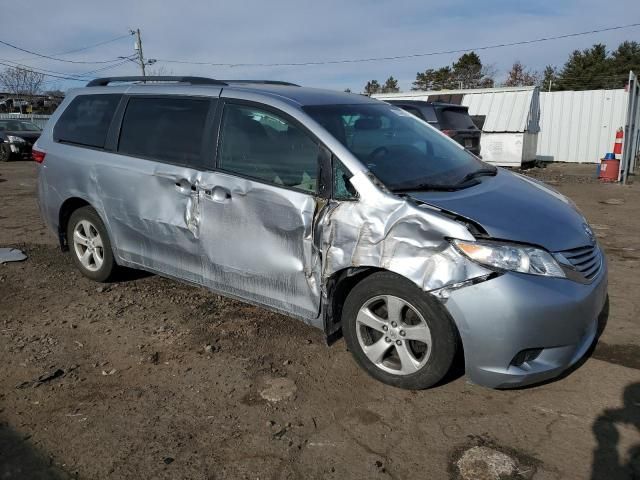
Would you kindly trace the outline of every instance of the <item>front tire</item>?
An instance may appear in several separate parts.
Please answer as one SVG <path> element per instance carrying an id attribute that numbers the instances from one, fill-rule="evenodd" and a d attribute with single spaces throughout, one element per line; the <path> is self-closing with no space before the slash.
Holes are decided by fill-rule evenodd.
<path id="1" fill-rule="evenodd" d="M 452 321 L 444 308 L 434 299 L 407 280 L 391 272 L 379 272 L 371 275 L 355 286 L 349 294 L 343 306 L 342 323 L 343 334 L 348 347 L 358 364 L 374 378 L 384 383 L 401 388 L 415 390 L 429 388 L 442 380 L 452 366 L 457 347 L 457 334 Z"/>
<path id="2" fill-rule="evenodd" d="M 5 143 L 0 143 L 0 162 L 9 162 L 12 158 L 12 153 L 9 146 Z"/>
<path id="3" fill-rule="evenodd" d="M 117 268 L 113 255 L 110 240 L 105 227 L 97 212 L 91 207 L 87 206 L 75 210 L 70 217 L 67 227 L 67 240 L 74 263 L 84 276 L 98 282 L 108 282 Z"/>

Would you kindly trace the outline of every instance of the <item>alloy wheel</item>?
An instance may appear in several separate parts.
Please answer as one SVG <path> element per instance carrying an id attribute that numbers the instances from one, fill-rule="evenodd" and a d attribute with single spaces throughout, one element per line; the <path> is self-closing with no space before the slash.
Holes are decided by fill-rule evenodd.
<path id="1" fill-rule="evenodd" d="M 81 264 L 89 271 L 96 271 L 100 269 L 104 262 L 104 251 L 103 242 L 98 230 L 89 220 L 82 220 L 75 225 L 73 236 L 73 243 L 75 252 Z"/>
<path id="2" fill-rule="evenodd" d="M 431 332 L 427 323 L 417 309 L 408 302 L 398 297 L 390 295 L 380 295 L 370 299 L 363 304 L 358 313 L 356 320 L 356 330 L 359 344 L 365 354 L 372 363 L 382 370 L 397 375 L 410 375 L 421 369 L 427 362 L 431 354 L 432 341 Z"/>

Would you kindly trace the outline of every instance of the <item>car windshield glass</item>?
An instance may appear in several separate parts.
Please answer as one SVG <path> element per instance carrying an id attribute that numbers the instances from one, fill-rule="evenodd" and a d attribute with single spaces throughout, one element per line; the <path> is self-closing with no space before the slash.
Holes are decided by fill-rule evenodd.
<path id="1" fill-rule="evenodd" d="M 444 108 L 440 110 L 440 118 L 441 116 L 440 124 L 443 129 L 461 130 L 476 129 L 476 128 L 467 110 L 462 108 Z"/>
<path id="2" fill-rule="evenodd" d="M 403 190 L 454 187 L 459 188 L 479 171 L 495 170 L 431 127 L 400 108 L 389 105 L 356 104 L 358 105 L 329 105 L 304 107 L 305 111 L 344 145 L 378 178 L 391 190 Z"/>
<path id="3" fill-rule="evenodd" d="M 36 132 L 41 130 L 38 126 L 30 122 L 21 121 L 15 120 L 0 120 L 0 131 L 12 131 L 16 132 L 21 131 L 25 132 L 32 131 Z"/>

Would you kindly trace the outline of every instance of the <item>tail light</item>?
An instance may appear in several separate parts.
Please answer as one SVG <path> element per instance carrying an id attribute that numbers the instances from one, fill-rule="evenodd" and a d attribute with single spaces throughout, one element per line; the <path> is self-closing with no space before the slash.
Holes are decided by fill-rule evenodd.
<path id="1" fill-rule="evenodd" d="M 42 151 L 34 149 L 32 149 L 32 159 L 37 163 L 43 163 L 46 155 L 46 153 Z"/>
<path id="2" fill-rule="evenodd" d="M 450 137 L 453 137 L 456 133 L 456 131 L 454 130 L 441 130 L 443 131 L 441 132 Z"/>

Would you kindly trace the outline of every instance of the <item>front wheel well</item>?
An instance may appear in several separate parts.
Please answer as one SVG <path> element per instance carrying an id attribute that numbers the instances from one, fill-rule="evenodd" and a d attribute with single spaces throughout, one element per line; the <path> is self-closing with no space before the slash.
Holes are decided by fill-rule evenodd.
<path id="1" fill-rule="evenodd" d="M 327 342 L 330 346 L 342 337 L 342 328 L 341 321 L 343 304 L 352 289 L 362 280 L 372 274 L 377 272 L 386 271 L 385 269 L 373 267 L 348 267 L 333 274 L 326 283 L 327 295 L 324 301 L 324 328 Z"/>
<path id="2" fill-rule="evenodd" d="M 73 197 L 64 201 L 59 211 L 58 228 L 58 235 L 60 247 L 62 251 L 68 251 L 69 248 L 66 236 L 67 226 L 69 220 L 74 211 L 85 206 L 92 206 L 85 200 L 77 197 Z"/>

